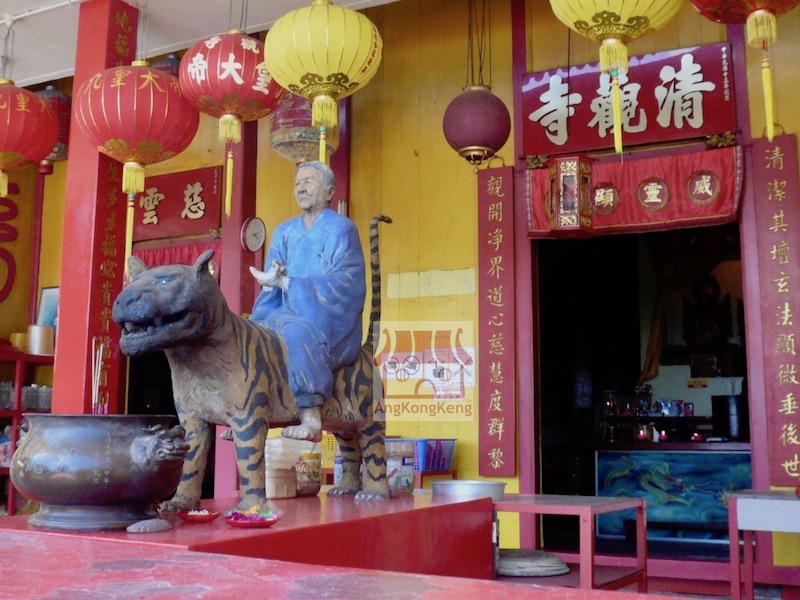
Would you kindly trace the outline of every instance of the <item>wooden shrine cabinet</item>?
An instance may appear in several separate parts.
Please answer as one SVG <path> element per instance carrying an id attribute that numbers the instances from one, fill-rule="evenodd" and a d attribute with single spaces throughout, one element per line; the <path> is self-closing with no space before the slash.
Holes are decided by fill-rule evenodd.
<path id="1" fill-rule="evenodd" d="M 9 473 L 10 458 L 19 441 L 20 435 L 20 427 L 24 412 L 50 412 L 46 403 L 34 402 L 28 405 L 23 406 L 23 391 L 47 376 L 40 369 L 52 367 L 54 360 L 53 356 L 30 355 L 10 347 L 2 347 L 0 351 L 0 381 L 2 385 L 0 392 L 0 431 L 9 428 L 7 452 L 0 453 L 0 477 L 5 493 L 4 499 L 8 515 L 15 515 L 17 494 L 10 480 Z"/>

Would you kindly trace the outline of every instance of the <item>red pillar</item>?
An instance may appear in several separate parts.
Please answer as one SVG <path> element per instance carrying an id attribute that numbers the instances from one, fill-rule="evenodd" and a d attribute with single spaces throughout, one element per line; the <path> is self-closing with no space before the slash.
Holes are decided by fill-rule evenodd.
<path id="1" fill-rule="evenodd" d="M 59 316 L 54 374 L 53 413 L 90 413 L 92 406 L 92 386 L 93 340 L 103 341 L 106 349 L 102 362 L 99 392 L 110 414 L 124 412 L 126 359 L 119 351 L 120 330 L 111 319 L 111 307 L 122 286 L 124 266 L 124 242 L 126 198 L 121 189 L 121 164 L 101 154 L 81 133 L 73 117 L 69 142 L 70 154 L 67 176 L 60 290 Z M 110 67 L 131 63 L 135 58 L 138 9 L 120 0 L 90 0 L 80 5 L 78 40 L 74 81 L 74 90 L 93 75 Z"/>

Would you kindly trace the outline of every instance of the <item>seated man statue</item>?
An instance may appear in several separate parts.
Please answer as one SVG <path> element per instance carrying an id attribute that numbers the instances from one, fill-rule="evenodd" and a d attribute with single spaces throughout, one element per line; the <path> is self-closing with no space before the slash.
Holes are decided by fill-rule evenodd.
<path id="1" fill-rule="evenodd" d="M 329 166 L 319 160 L 299 164 L 296 174 L 294 194 L 303 214 L 281 224 L 275 229 L 265 263 L 265 271 L 249 268 L 263 290 L 256 299 L 250 319 L 259 324 L 280 334 L 287 348 L 289 384 L 300 413 L 300 425 L 284 428 L 282 436 L 318 442 L 322 438 L 320 409 L 325 399 L 331 395 L 335 370 L 356 360 L 362 341 L 362 312 L 366 294 L 365 263 L 357 229 L 353 221 L 329 208 L 334 191 L 334 174 Z"/>

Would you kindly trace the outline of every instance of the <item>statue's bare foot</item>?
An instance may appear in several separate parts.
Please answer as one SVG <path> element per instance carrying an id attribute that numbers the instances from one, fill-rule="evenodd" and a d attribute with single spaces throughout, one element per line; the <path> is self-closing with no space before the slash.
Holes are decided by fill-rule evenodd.
<path id="1" fill-rule="evenodd" d="M 285 427 L 282 432 L 282 436 L 287 438 L 317 442 L 322 441 L 322 433 L 320 409 L 315 407 L 315 408 L 300 409 L 300 417 L 301 421 L 300 425 Z"/>

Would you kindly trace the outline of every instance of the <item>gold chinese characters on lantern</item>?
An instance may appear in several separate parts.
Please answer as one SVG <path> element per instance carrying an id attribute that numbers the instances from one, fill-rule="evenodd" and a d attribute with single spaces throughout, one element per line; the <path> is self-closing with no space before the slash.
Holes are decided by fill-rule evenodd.
<path id="1" fill-rule="evenodd" d="M 145 166 L 171 158 L 186 149 L 194 138 L 199 124 L 199 112 L 181 95 L 178 79 L 166 72 L 151 68 L 146 61 L 135 61 L 129 66 L 112 67 L 94 75 L 82 83 L 73 100 L 76 125 L 83 135 L 101 152 L 123 164 L 122 191 L 128 196 L 125 244 L 126 257 L 131 255 L 132 244 L 135 194 L 144 191 Z"/>
<path id="2" fill-rule="evenodd" d="M 31 161 L 38 161 L 46 157 L 54 148 L 58 134 L 58 123 L 55 116 L 44 100 L 32 92 L 14 85 L 14 81 L 0 78 L 0 152 L 0 198 L 4 198 L 8 193 L 8 173 L 27 164 Z"/>

